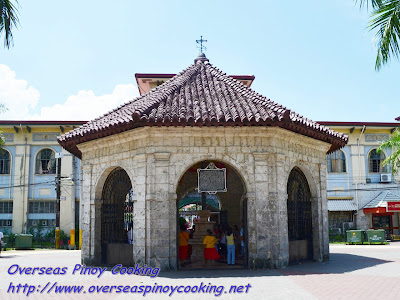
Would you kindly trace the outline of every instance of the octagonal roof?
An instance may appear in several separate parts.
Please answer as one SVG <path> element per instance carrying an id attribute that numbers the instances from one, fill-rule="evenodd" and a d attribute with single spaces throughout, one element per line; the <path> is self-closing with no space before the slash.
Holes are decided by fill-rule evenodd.
<path id="1" fill-rule="evenodd" d="M 82 154 L 77 147 L 78 144 L 127 131 L 136 128 L 148 126 L 189 126 L 193 127 L 210 126 L 276 126 L 319 140 L 330 143 L 331 147 L 328 152 L 332 152 L 344 146 L 347 142 L 347 136 L 306 118 L 284 107 L 257 93 L 212 65 L 204 54 L 198 57 L 193 64 L 164 83 L 145 94 L 120 106 L 104 115 L 60 136 L 58 141 L 62 147 L 80 158 Z"/>

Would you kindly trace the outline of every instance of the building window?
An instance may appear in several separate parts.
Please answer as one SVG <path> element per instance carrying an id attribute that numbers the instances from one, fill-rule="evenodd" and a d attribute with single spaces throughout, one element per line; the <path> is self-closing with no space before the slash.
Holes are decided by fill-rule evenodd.
<path id="1" fill-rule="evenodd" d="M 386 158 L 384 153 L 382 152 L 378 154 L 375 148 L 369 154 L 369 172 L 372 173 L 376 173 L 387 172 L 387 168 L 386 167 L 382 167 L 381 165 L 384 159 Z"/>
<path id="2" fill-rule="evenodd" d="M 27 223 L 27 226 L 30 227 L 37 227 L 41 226 L 44 227 L 54 227 L 55 225 L 55 219 L 29 219 Z"/>
<path id="3" fill-rule="evenodd" d="M 0 213 L 5 214 L 12 214 L 13 212 L 13 202 L 11 201 L 4 201 L 0 202 Z"/>
<path id="4" fill-rule="evenodd" d="M 0 220 L 0 227 L 12 227 L 12 220 Z"/>
<path id="5" fill-rule="evenodd" d="M 327 160 L 328 168 L 328 172 L 330 173 L 335 172 L 339 173 L 346 172 L 346 161 L 344 152 L 340 150 L 339 150 L 332 153 L 328 154 Z"/>
<path id="6" fill-rule="evenodd" d="M 36 174 L 55 174 L 56 172 L 56 164 L 55 153 L 53 150 L 49 149 L 43 149 L 37 154 L 36 161 Z"/>
<path id="7" fill-rule="evenodd" d="M 9 152 L 3 149 L 1 150 L 0 151 L 0 174 L 10 174 L 10 156 Z"/>
<path id="8" fill-rule="evenodd" d="M 29 204 L 29 213 L 55 213 L 56 202 L 54 201 L 30 201 Z"/>

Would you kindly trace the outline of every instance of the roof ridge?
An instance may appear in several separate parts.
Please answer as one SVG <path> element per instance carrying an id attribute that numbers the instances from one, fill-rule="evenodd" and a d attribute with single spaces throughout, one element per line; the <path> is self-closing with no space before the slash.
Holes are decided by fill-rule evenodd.
<path id="1" fill-rule="evenodd" d="M 131 100 L 95 119 L 90 121 L 78 128 L 68 132 L 58 138 L 59 143 L 69 151 L 80 157 L 80 152 L 76 145 L 81 143 L 140 127 L 149 126 L 275 126 L 332 144 L 329 153 L 343 147 L 348 139 L 346 135 L 340 134 L 285 107 L 258 93 L 238 80 L 228 75 L 206 60 L 198 60 L 165 82 L 146 93 Z"/>
<path id="2" fill-rule="evenodd" d="M 154 104 L 160 103 L 163 99 L 167 99 L 172 93 L 181 87 L 196 73 L 197 69 L 197 63 L 194 63 L 182 71 L 175 75 L 175 76 L 143 95 L 143 98 L 148 97 L 155 96 L 154 101 L 150 102 L 146 102 L 147 106 L 148 107 L 140 111 L 134 111 L 132 115 L 133 115 L 133 119 L 134 118 L 140 117 L 140 114 L 148 112 L 149 109 L 153 107 Z M 193 71 L 190 75 L 183 78 L 181 77 L 193 69 Z M 162 94 L 160 98 L 156 93 L 161 91 L 167 94 Z M 179 83 L 180 78 L 183 80 Z"/>
<path id="3" fill-rule="evenodd" d="M 278 118 L 281 117 L 280 121 L 284 116 L 284 112 L 288 112 L 288 116 L 291 121 L 299 122 L 305 125 L 309 125 L 306 127 L 311 127 L 309 123 L 318 127 L 324 131 L 333 134 L 338 137 L 343 138 L 347 136 L 344 134 L 335 132 L 328 127 L 323 125 L 303 116 L 296 112 L 291 110 L 284 106 L 276 102 L 265 96 L 260 94 L 251 88 L 243 84 L 238 80 L 228 75 L 217 67 L 207 61 L 207 65 L 221 76 L 225 77 L 229 85 L 236 87 L 241 87 L 238 89 L 246 92 L 244 93 L 251 93 L 252 96 L 256 97 L 256 99 L 252 98 L 251 100 L 253 103 L 257 100 L 256 104 L 267 105 L 273 105 L 274 109 L 273 109 L 276 114 Z M 264 100 L 266 102 L 260 102 Z"/>

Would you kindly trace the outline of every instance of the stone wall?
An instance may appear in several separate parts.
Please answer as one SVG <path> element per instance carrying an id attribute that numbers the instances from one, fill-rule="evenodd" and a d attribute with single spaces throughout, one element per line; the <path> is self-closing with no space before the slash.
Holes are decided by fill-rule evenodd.
<path id="1" fill-rule="evenodd" d="M 326 194 L 326 152 L 331 145 L 286 130 L 274 127 L 191 128 L 187 127 L 145 127 L 78 145 L 82 152 L 83 184 L 83 198 L 81 202 L 82 216 L 83 241 L 91 241 L 82 245 L 82 260 L 87 264 L 98 263 L 100 252 L 100 224 L 101 191 L 105 180 L 113 168 L 120 167 L 126 170 L 131 179 L 134 192 L 134 239 L 133 256 L 136 263 L 145 264 L 164 269 L 177 269 L 177 222 L 177 187 L 180 179 L 190 166 L 204 160 L 217 160 L 229 165 L 239 173 L 245 185 L 247 202 L 249 268 L 282 267 L 288 265 L 287 206 L 287 182 L 290 171 L 295 167 L 299 167 L 305 175 L 309 183 L 312 196 L 314 252 L 314 259 L 318 261 L 329 258 L 327 205 Z"/>

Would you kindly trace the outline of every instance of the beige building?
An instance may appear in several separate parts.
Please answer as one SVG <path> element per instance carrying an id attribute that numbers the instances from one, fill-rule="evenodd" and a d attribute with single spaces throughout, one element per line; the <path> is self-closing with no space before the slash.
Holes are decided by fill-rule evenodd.
<path id="1" fill-rule="evenodd" d="M 353 228 L 364 229 L 385 229 L 387 238 L 399 235 L 399 220 L 400 214 L 387 208 L 388 202 L 400 202 L 400 174 L 393 175 L 389 166 L 383 167 L 381 162 L 392 153 L 392 149 L 386 149 L 380 154 L 375 151 L 382 142 L 387 140 L 391 137 L 393 132 L 400 124 L 396 122 L 319 122 L 322 124 L 328 126 L 336 131 L 348 135 L 349 139 L 348 144 L 343 148 L 327 156 L 327 178 L 328 202 L 330 229 L 336 232 L 344 233 L 346 229 Z"/>
<path id="2" fill-rule="evenodd" d="M 0 121 L 0 127 L 3 131 L 2 136 L 5 142 L 2 153 L 0 153 L 0 230 L 6 234 L 15 233 L 28 233 L 30 227 L 42 226 L 45 231 L 55 227 L 56 211 L 56 194 L 55 187 L 56 165 L 55 153 L 63 153 L 61 173 L 62 178 L 61 183 L 60 227 L 69 235 L 70 230 L 79 227 L 79 179 L 80 161 L 74 156 L 62 149 L 56 141 L 58 136 L 82 124 L 82 122 L 71 121 L 67 122 L 61 121 Z"/>
<path id="3" fill-rule="evenodd" d="M 218 171 L 226 169 L 226 191 L 218 190 L 216 194 L 226 227 L 243 222 L 244 254 L 240 261 L 241 266 L 250 268 L 283 267 L 290 263 L 305 260 L 323 261 L 329 257 L 326 187 L 326 154 L 341 148 L 347 143 L 347 137 L 299 115 L 251 90 L 246 83 L 240 83 L 255 77 L 246 76 L 236 79 L 215 68 L 202 53 L 188 68 L 163 83 L 162 76 L 140 74 L 137 78 L 142 95 L 105 115 L 61 136 L 58 143 L 82 160 L 83 181 L 81 207 L 83 239 L 88 242 L 82 245 L 82 261 L 86 264 L 143 264 L 164 269 L 178 269 L 178 212 L 181 201 L 199 189 L 197 171 L 208 167 Z M 202 248 L 202 233 L 196 231 L 191 242 L 195 253 L 197 246 Z M 156 81 L 155 88 L 147 92 L 140 84 L 146 79 Z M 210 178 L 205 180 L 212 192 L 216 192 L 215 181 Z M 127 230 L 133 225 L 133 244 L 128 243 Z M 203 261 L 201 256 L 191 260 L 194 265 Z M 200 219 L 199 223 L 212 223 L 207 219 Z"/>

